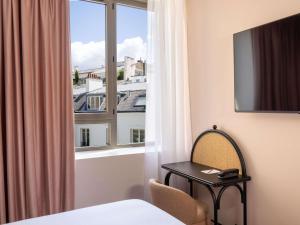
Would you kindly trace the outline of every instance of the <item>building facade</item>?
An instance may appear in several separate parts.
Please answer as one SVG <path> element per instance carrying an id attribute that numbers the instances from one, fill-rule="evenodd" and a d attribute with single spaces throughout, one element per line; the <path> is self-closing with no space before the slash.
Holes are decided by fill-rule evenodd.
<path id="1" fill-rule="evenodd" d="M 124 61 L 118 63 L 118 70 L 124 70 L 124 76 L 122 80 L 118 80 L 117 89 L 117 140 L 118 144 L 123 145 L 129 144 L 144 143 L 145 135 L 145 121 L 146 99 L 146 88 L 145 63 L 141 60 L 136 61 L 129 57 L 125 57 Z M 76 113 L 102 113 L 106 111 L 106 90 L 105 69 L 98 68 L 90 70 L 80 71 L 77 70 L 78 78 L 77 84 L 73 82 L 73 95 L 74 111 Z M 109 142 L 110 127 L 109 124 L 89 123 L 91 124 L 75 124 L 75 144 L 77 148 L 84 147 L 101 147 L 106 146 Z M 75 77 L 75 70 L 72 77 L 74 82 Z"/>

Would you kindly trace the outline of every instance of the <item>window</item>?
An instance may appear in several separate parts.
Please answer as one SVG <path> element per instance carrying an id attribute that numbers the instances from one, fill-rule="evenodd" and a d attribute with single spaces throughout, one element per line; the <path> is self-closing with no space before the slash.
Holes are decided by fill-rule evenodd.
<path id="1" fill-rule="evenodd" d="M 130 138 L 132 143 L 144 143 L 145 137 L 145 130 L 143 129 L 131 129 L 131 138 Z"/>
<path id="2" fill-rule="evenodd" d="M 147 19 L 147 14 L 145 10 L 124 5 L 117 4 L 116 9 L 117 38 L 118 42 L 117 49 L 117 55 L 118 61 L 123 62 L 124 72 L 123 80 L 119 80 L 117 84 L 117 95 L 122 96 L 117 107 L 117 140 L 118 144 L 123 145 L 135 143 L 142 143 L 145 141 L 133 141 L 131 136 L 131 127 L 145 127 L 145 105 L 136 105 L 142 95 L 146 97 L 146 82 L 142 82 L 146 76 L 146 51 Z M 125 46 L 131 46 L 129 50 L 125 50 Z"/>
<path id="3" fill-rule="evenodd" d="M 70 7 L 72 66 L 73 92 L 73 98 L 75 118 L 75 134 L 76 150 L 91 150 L 113 148 L 125 146 L 138 146 L 143 144 L 145 133 L 144 129 L 145 125 L 146 72 L 146 47 L 147 23 L 146 0 L 141 1 L 129 0 L 96 0 L 92 1 L 78 0 L 70 0 Z M 139 127 L 138 133 L 133 136 L 132 127 Z"/>
<path id="4" fill-rule="evenodd" d="M 75 143 L 76 149 L 85 149 L 102 148 L 106 148 L 109 144 L 108 140 L 109 140 L 110 129 L 110 125 L 107 123 L 95 123 L 98 121 L 93 121 L 93 123 L 77 124 L 75 124 Z"/>
<path id="5" fill-rule="evenodd" d="M 88 143 L 90 143 L 89 128 L 83 128 L 79 129 L 81 130 L 81 147 L 87 146 L 91 145 Z"/>
<path id="6" fill-rule="evenodd" d="M 87 99 L 88 97 L 87 102 L 88 110 L 93 110 L 98 111 L 102 110 L 100 109 L 102 102 L 103 104 L 103 97 L 101 96 L 88 96 Z"/>

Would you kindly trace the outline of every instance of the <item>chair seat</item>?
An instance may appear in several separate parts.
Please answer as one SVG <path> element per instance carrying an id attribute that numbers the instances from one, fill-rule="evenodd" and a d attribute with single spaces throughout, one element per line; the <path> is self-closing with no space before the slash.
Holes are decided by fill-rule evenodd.
<path id="1" fill-rule="evenodd" d="M 149 183 L 150 183 L 150 189 L 151 191 L 153 204 L 172 215 L 184 223 L 188 225 L 209 225 L 210 223 L 209 215 L 208 211 L 208 207 L 204 202 L 197 201 L 190 196 L 184 192 L 175 188 L 164 185 L 153 179 L 151 179 Z"/>

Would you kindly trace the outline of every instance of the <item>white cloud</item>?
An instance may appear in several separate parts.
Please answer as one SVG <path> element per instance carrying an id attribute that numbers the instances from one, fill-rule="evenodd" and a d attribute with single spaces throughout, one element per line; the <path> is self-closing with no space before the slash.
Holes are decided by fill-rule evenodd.
<path id="1" fill-rule="evenodd" d="M 73 67 L 77 66 L 81 69 L 94 68 L 99 67 L 105 63 L 105 43 L 106 42 L 103 41 L 99 42 L 92 42 L 86 43 L 78 42 L 74 42 L 71 44 L 72 54 L 72 63 Z"/>
<path id="2" fill-rule="evenodd" d="M 139 58 L 145 59 L 146 57 L 146 44 L 141 37 L 134 37 L 136 38 L 126 39 L 121 43 L 117 45 L 117 49 L 118 61 L 123 61 L 125 56 L 129 56 L 136 59 L 141 59 Z"/>
<path id="3" fill-rule="evenodd" d="M 90 42 L 86 43 L 78 42 L 74 42 L 71 44 L 72 54 L 72 63 L 73 67 L 77 66 L 81 69 L 96 68 L 101 66 L 105 64 L 105 41 L 100 41 L 98 42 Z M 135 58 L 136 60 L 140 58 L 145 59 L 146 57 L 146 44 L 141 37 L 133 37 L 135 38 L 126 39 L 121 43 L 117 44 L 117 51 L 118 61 L 123 61 L 125 56 L 129 56 Z"/>

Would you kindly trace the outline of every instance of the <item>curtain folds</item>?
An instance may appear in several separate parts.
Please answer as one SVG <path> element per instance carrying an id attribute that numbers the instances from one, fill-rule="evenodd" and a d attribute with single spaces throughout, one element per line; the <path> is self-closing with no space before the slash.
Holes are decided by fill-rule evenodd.
<path id="1" fill-rule="evenodd" d="M 163 179 L 160 167 L 162 163 L 166 163 L 187 160 L 189 159 L 192 144 L 189 95 L 188 75 L 187 44 L 186 0 L 148 0 L 148 52 L 147 77 L 148 81 L 147 92 L 146 127 L 146 143 L 145 166 L 146 189 L 145 198 L 148 198 L 147 182 L 150 177 Z"/>
<path id="2" fill-rule="evenodd" d="M 69 0 L 6 0 L 0 2 L 0 223 L 4 223 L 37 216 L 59 212 L 73 208 L 74 202 L 74 152 L 72 91 L 70 62 L 69 23 Z"/>

